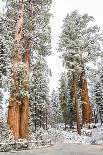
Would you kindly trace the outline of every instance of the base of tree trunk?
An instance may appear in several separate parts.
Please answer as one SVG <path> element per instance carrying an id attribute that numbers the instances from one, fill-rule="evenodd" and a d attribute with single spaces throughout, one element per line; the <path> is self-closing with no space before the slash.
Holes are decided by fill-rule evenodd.
<path id="1" fill-rule="evenodd" d="M 9 106 L 8 107 L 8 124 L 13 133 L 15 141 L 16 140 L 17 140 L 21 138 L 23 139 L 25 139 L 23 138 L 28 139 L 29 135 L 27 134 L 29 133 L 28 128 L 28 123 L 29 107 L 29 99 L 28 97 L 24 97 L 22 103 L 20 104 L 15 100 L 10 102 Z"/>

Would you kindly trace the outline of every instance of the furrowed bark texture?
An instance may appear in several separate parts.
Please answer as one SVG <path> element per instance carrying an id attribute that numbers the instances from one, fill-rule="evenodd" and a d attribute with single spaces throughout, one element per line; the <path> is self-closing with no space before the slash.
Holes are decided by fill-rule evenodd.
<path id="1" fill-rule="evenodd" d="M 81 74 L 81 80 L 80 78 L 81 82 L 81 91 L 82 105 L 82 123 L 84 124 L 93 122 L 92 121 L 92 117 L 93 113 L 92 115 L 92 109 L 89 98 L 88 89 L 87 81 L 85 77 L 84 78 L 84 73 Z"/>
<path id="2" fill-rule="evenodd" d="M 17 72 L 18 64 L 19 66 L 21 62 L 22 64 L 22 57 L 23 53 L 22 48 L 23 46 L 21 42 L 21 39 L 23 39 L 23 15 L 24 9 L 23 0 L 20 0 L 21 7 L 20 9 L 18 18 L 16 27 L 15 40 L 17 42 L 17 46 L 16 44 L 18 51 L 16 53 L 14 52 L 13 64 L 14 68 L 12 72 L 12 78 L 14 82 L 13 84 L 16 88 L 16 92 L 17 93 L 11 92 L 10 100 L 8 108 L 8 123 L 13 133 L 15 141 L 16 140 L 20 139 L 18 138 L 23 138 L 28 139 L 29 135 L 28 134 L 28 124 L 29 106 L 29 98 L 26 96 L 25 96 L 21 98 L 17 98 L 17 95 L 15 98 L 15 94 L 19 94 L 19 91 L 21 83 L 19 80 L 18 71 Z M 28 67 L 30 62 L 27 57 L 25 62 L 24 62 L 27 67 L 26 74 L 27 74 L 29 67 Z M 28 86 L 25 86 L 25 83 L 24 86 L 26 91 L 30 90 L 29 89 Z M 18 75 L 18 80 L 17 78 Z"/>

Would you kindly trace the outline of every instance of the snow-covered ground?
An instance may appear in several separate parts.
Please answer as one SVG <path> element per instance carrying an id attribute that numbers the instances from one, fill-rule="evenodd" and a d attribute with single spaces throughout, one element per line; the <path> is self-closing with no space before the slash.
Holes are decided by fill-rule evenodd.
<path id="1" fill-rule="evenodd" d="M 96 128 L 91 129 L 85 128 L 82 129 L 82 133 L 81 136 L 77 134 L 76 129 L 74 132 L 73 130 L 69 131 L 62 131 L 63 137 L 64 137 L 63 142 L 66 143 L 74 143 L 89 144 L 102 144 L 103 146 L 103 126 L 101 126 L 98 124 Z"/>
<path id="2" fill-rule="evenodd" d="M 69 130 L 71 129 L 66 130 L 66 131 L 61 128 L 62 129 L 57 129 L 51 128 L 47 130 L 49 131 L 46 131 L 42 129 L 41 129 L 33 136 L 37 138 L 35 139 L 39 139 L 41 136 L 41 139 L 45 141 L 45 140 L 50 139 L 51 141 L 51 143 L 74 143 L 89 144 L 102 144 L 103 146 L 103 125 L 102 127 L 99 123 L 98 125 L 97 123 L 96 128 L 89 129 L 86 127 L 83 128 L 81 132 L 82 133 L 81 136 L 77 134 L 77 133 L 76 129 Z"/>

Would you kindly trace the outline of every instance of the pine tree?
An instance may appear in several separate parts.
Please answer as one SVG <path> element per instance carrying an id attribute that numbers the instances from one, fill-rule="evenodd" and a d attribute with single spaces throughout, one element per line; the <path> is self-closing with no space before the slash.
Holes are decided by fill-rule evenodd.
<path id="1" fill-rule="evenodd" d="M 30 127 L 32 132 L 33 132 L 39 128 L 42 127 L 45 129 L 47 128 L 47 114 L 49 102 L 49 97 L 48 80 L 48 68 L 46 62 L 44 58 L 40 56 L 37 60 L 35 64 L 34 63 L 33 71 L 31 79 L 31 95 L 30 99 L 31 97 L 30 106 Z"/>
<path id="2" fill-rule="evenodd" d="M 103 111 L 102 103 L 102 91 L 100 82 L 97 82 L 95 86 L 95 99 L 97 106 L 98 112 L 100 115 L 101 125 L 102 123 L 102 119 L 103 119 L 101 115 L 103 114 L 103 113 L 102 109 Z"/>
<path id="3" fill-rule="evenodd" d="M 65 130 L 66 130 L 68 122 L 70 121 L 68 121 L 69 117 L 69 113 L 68 98 L 68 94 L 67 90 L 68 92 L 67 87 L 68 89 L 67 84 L 67 77 L 65 72 L 61 74 L 60 82 L 59 91 L 59 102 L 61 109 L 62 113 L 65 126 Z"/>
<path id="4" fill-rule="evenodd" d="M 49 97 L 48 93 L 49 89 L 47 77 L 48 77 L 48 72 L 49 70 L 46 63 L 46 56 L 49 56 L 51 53 L 51 37 L 50 18 L 51 16 L 50 11 L 50 7 L 52 2 L 51 0 L 47 1 L 48 0 L 44 0 L 42 1 L 38 1 L 37 4 L 36 8 L 34 9 L 33 14 L 35 17 L 35 18 L 32 22 L 32 42 L 33 52 L 31 58 L 31 66 L 35 66 L 31 68 L 33 75 L 32 73 L 31 90 L 31 98 L 30 102 L 31 120 L 31 130 L 33 131 L 37 129 L 37 127 L 42 127 L 46 129 L 47 127 L 48 108 L 49 101 Z M 42 96 L 44 93 L 44 99 Z M 34 97 L 35 99 L 35 100 L 33 99 Z M 36 68 L 36 73 L 35 71 Z M 38 79 L 36 78 L 39 77 Z M 34 117 L 35 115 L 35 119 Z M 41 89 L 42 88 L 44 89 Z"/>
<path id="5" fill-rule="evenodd" d="M 2 79 L 3 75 L 6 75 L 6 69 L 5 58 L 5 54 L 3 50 L 3 43 L 1 41 L 0 46 L 0 88 L 2 88 Z"/>
<path id="6" fill-rule="evenodd" d="M 67 82 L 68 80 L 67 85 L 67 93 L 68 101 L 69 115 L 69 120 L 70 128 L 73 128 L 73 122 L 75 122 L 76 118 L 74 110 L 73 101 L 73 80 L 72 82 L 73 78 L 72 80 L 70 72 L 67 72 Z"/>
<path id="7" fill-rule="evenodd" d="M 57 91 L 53 89 L 53 90 L 51 94 L 51 116 L 52 118 L 51 123 L 53 127 L 56 127 L 60 122 L 61 124 L 62 120 L 61 115 L 62 115 L 60 107 L 59 99 L 59 95 Z"/>
<path id="8" fill-rule="evenodd" d="M 3 43 L 3 36 L 1 32 L 0 37 L 0 88 L 4 87 L 3 86 L 2 82 L 3 80 L 3 75 L 6 76 L 6 55 Z M 0 32 L 4 31 L 3 30 L 3 23 L 4 19 L 3 14 L 0 14 Z"/>

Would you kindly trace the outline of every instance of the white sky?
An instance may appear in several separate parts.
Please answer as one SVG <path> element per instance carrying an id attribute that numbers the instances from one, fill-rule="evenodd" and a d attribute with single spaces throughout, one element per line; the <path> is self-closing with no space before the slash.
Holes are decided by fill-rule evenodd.
<path id="1" fill-rule="evenodd" d="M 69 13 L 70 13 L 75 10 L 78 10 L 80 14 L 87 13 L 95 18 L 95 23 L 103 29 L 103 21 L 102 17 L 103 13 L 103 0 L 53 0 L 53 3 L 51 9 L 51 13 L 52 13 L 54 17 L 51 19 L 52 37 L 52 56 L 51 56 L 47 59 L 49 67 L 52 69 L 53 75 L 50 81 L 50 91 L 52 91 L 52 89 L 58 87 L 58 81 L 60 77 L 59 75 L 62 71 L 63 70 L 62 66 L 62 62 L 61 61 L 58 57 L 58 54 L 56 50 L 58 46 L 59 37 L 62 30 L 61 28 L 63 24 L 63 20 L 64 20 L 68 12 Z"/>
<path id="2" fill-rule="evenodd" d="M 53 3 L 51 9 L 51 13 L 52 13 L 54 17 L 51 19 L 52 37 L 52 56 L 48 57 L 47 59 L 49 67 L 52 69 L 52 75 L 53 75 L 50 81 L 50 91 L 52 91 L 52 89 L 58 87 L 59 74 L 61 73 L 63 69 L 62 67 L 62 63 L 60 59 L 58 57 L 59 54 L 56 50 L 58 46 L 59 36 L 61 32 L 61 28 L 63 24 L 63 21 L 67 14 L 67 13 L 71 13 L 71 11 L 78 10 L 80 14 L 87 13 L 90 15 L 94 16 L 95 20 L 95 23 L 103 28 L 103 18 L 102 20 L 103 12 L 103 0 L 53 0 Z M 2 8 L 2 5 L 1 0 L 0 1 L 0 8 Z"/>

